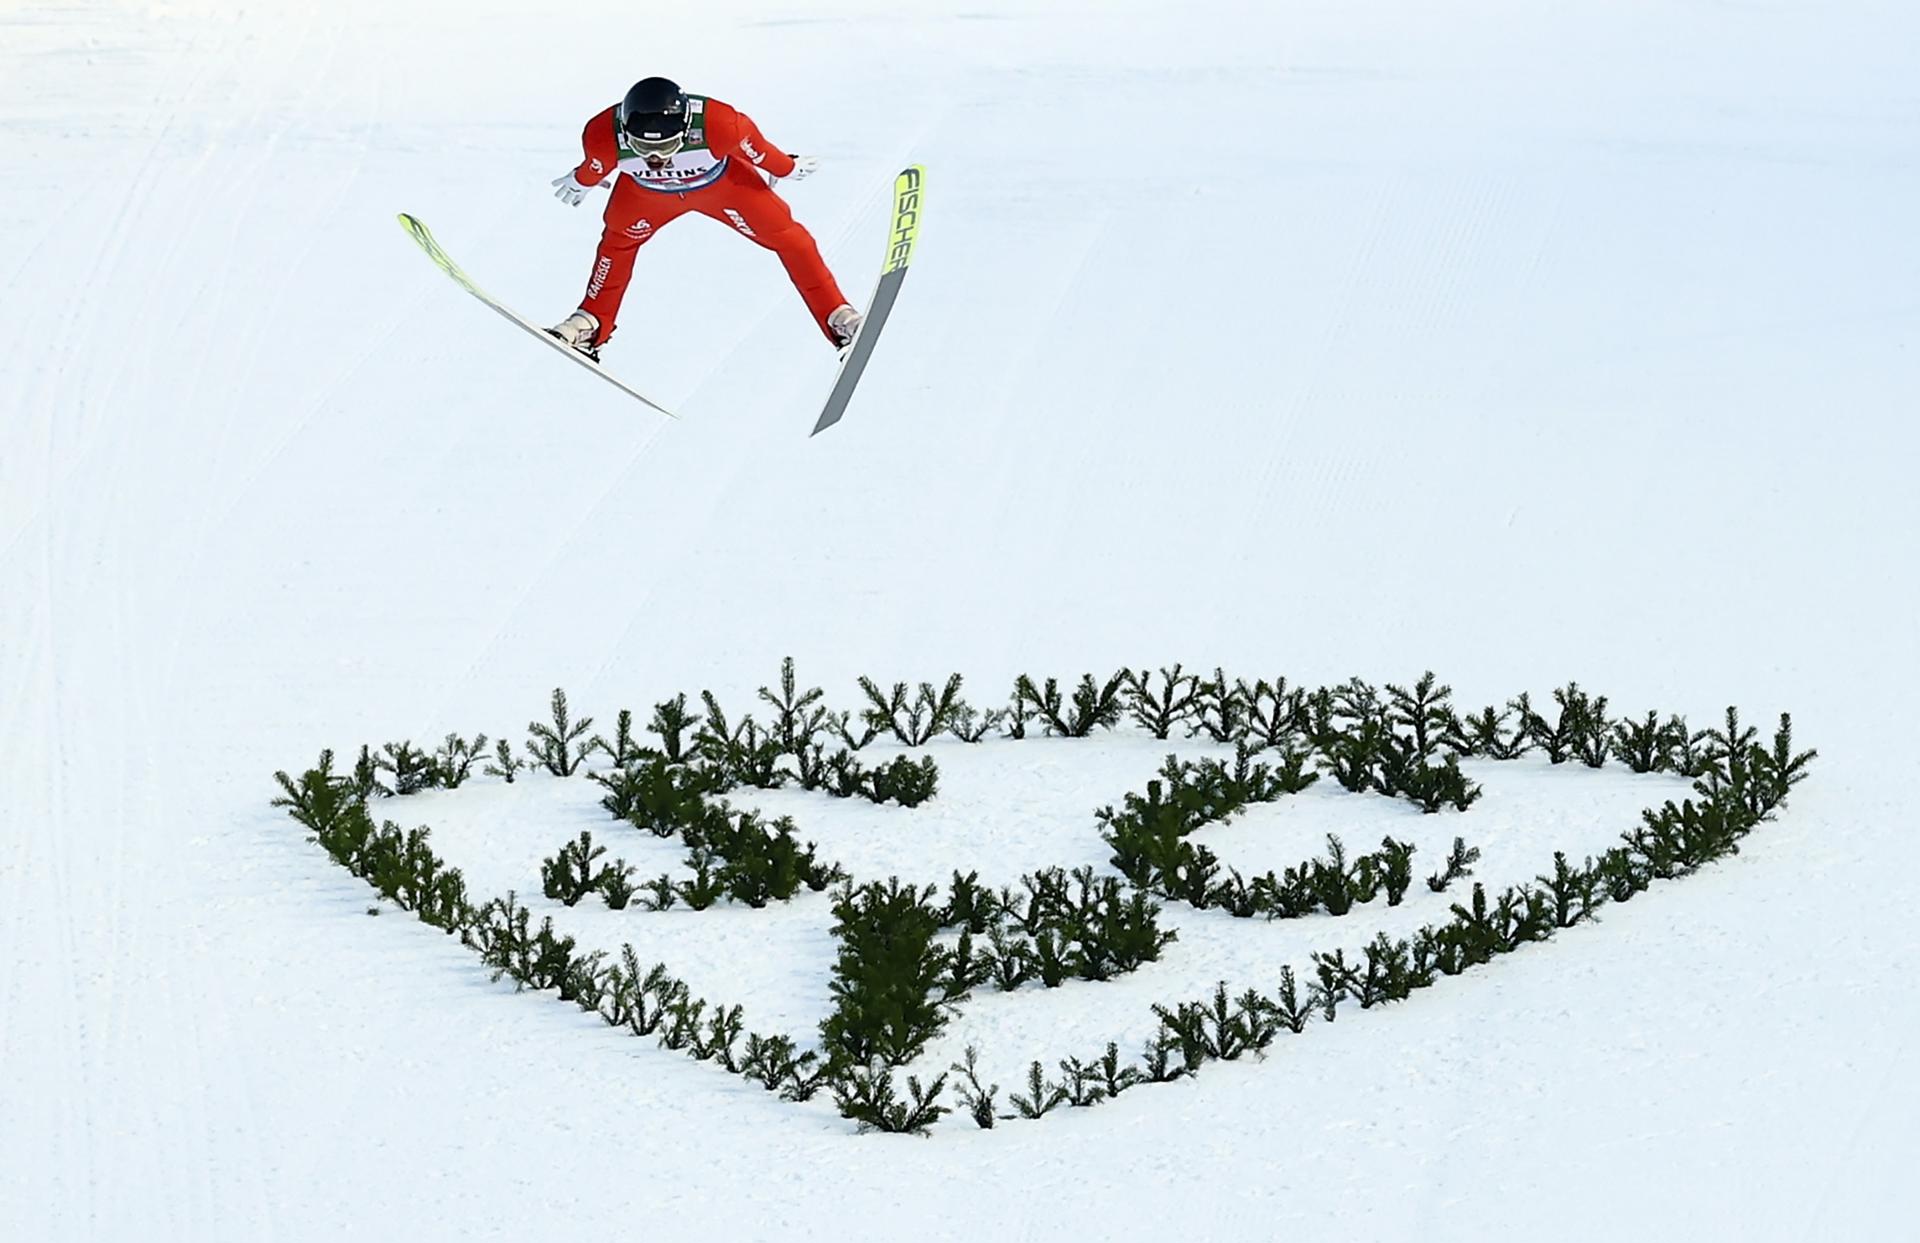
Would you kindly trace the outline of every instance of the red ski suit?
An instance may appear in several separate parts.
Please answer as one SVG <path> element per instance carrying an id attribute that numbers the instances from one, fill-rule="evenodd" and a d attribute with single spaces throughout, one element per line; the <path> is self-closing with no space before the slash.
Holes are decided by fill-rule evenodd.
<path id="1" fill-rule="evenodd" d="M 837 338 L 825 323 L 830 313 L 847 301 L 822 259 L 812 235 L 794 219 L 786 202 L 772 190 L 761 170 L 777 179 L 793 173 L 794 158 L 767 142 L 750 118 L 720 101 L 694 96 L 689 100 L 689 130 L 683 150 L 668 159 L 649 158 L 622 147 L 612 107 L 589 120 L 582 134 L 585 158 L 573 175 L 578 184 L 594 186 L 613 174 L 615 184 L 604 214 L 604 228 L 582 308 L 595 315 L 600 324 L 596 345 L 610 337 L 631 276 L 638 248 L 668 223 L 691 210 L 715 219 L 777 254 L 824 335 L 837 345 Z"/>

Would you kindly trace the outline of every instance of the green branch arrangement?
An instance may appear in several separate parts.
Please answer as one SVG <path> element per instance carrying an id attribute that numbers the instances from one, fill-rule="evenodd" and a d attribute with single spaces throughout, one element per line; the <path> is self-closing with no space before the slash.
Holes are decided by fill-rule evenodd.
<path id="1" fill-rule="evenodd" d="M 611 740 L 593 735 L 556 688 L 547 722 L 531 722 L 523 762 L 504 741 L 450 734 L 430 752 L 403 741 L 362 749 L 350 772 L 336 772 L 331 750 L 297 778 L 278 771 L 275 800 L 337 862 L 399 908 L 452 935 L 516 988 L 545 992 L 796 1102 L 826 1094 L 859 1129 L 921 1134 L 954 1111 L 982 1126 L 1095 1104 L 1253 1054 L 1352 1008 L 1374 1009 L 1600 916 L 1602 910 L 1738 851 L 1748 833 L 1777 814 L 1817 754 L 1796 749 L 1786 714 L 1767 742 L 1731 708 L 1715 727 L 1695 732 L 1681 716 L 1608 717 L 1608 701 L 1568 682 L 1543 711 L 1527 695 L 1463 716 L 1430 672 L 1407 686 L 1350 681 L 1321 689 L 1186 673 L 1180 666 L 1081 679 L 1068 694 L 1054 678 L 1019 677 L 1005 707 L 981 712 L 964 701 L 960 676 L 916 685 L 860 679 L 867 705 L 858 718 L 828 709 L 819 688 L 801 689 L 788 659 L 776 689 L 760 690 L 772 720 L 731 719 L 709 692 L 694 713 L 685 694 L 655 705 L 643 740 L 621 710 Z M 1383 895 L 1397 906 L 1412 889 L 1414 846 L 1390 837 L 1358 856 L 1331 835 L 1324 855 L 1247 880 L 1191 838 L 1252 806 L 1294 796 L 1326 776 L 1346 790 L 1407 800 L 1428 813 L 1467 811 L 1480 795 L 1459 764 L 1536 754 L 1549 761 L 1691 777 L 1694 797 L 1649 808 L 1612 848 L 1576 863 L 1561 852 L 1530 882 L 1491 892 L 1482 884 L 1409 937 L 1379 934 L 1358 949 L 1315 953 L 1303 979 L 1287 966 L 1273 988 L 1217 986 L 1211 996 L 1154 1006 L 1157 1028 L 1133 1059 L 1110 1042 L 1098 1055 L 1032 1063 L 1020 1092 L 981 1081 L 976 1050 L 928 1082 L 905 1071 L 975 990 L 1107 980 L 1155 960 L 1175 936 L 1157 925 L 1161 901 L 1269 919 L 1348 915 Z M 698 999 L 660 963 L 643 969 L 633 949 L 585 952 L 512 894 L 479 902 L 430 844 L 430 832 L 375 817 L 378 802 L 466 784 L 476 770 L 508 783 L 530 771 L 598 782 L 609 814 L 651 835 L 683 839 L 692 879 L 633 882 L 634 869 L 583 832 L 542 863 L 542 892 L 566 907 L 597 894 L 613 908 L 766 904 L 832 886 L 838 951 L 818 1047 L 746 1029 L 741 1008 Z M 928 753 L 871 766 L 855 756 L 882 736 L 909 748 L 1030 735 L 1082 739 L 1125 720 L 1162 740 L 1175 734 L 1234 747 L 1233 759 L 1168 760 L 1152 782 L 1095 815 L 1116 875 L 1048 868 L 995 890 L 957 871 L 948 887 L 854 881 L 798 841 L 791 821 L 733 809 L 721 796 L 737 788 L 785 785 L 912 808 L 937 794 L 938 768 Z M 1437 894 L 1471 875 L 1479 853 L 1459 837 L 1426 887 Z"/>

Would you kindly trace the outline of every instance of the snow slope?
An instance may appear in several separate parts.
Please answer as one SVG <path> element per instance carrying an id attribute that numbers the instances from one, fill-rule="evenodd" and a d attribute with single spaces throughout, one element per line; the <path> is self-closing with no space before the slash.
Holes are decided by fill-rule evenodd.
<path id="1" fill-rule="evenodd" d="M 628 1227 L 720 1237 L 871 1236 L 1456 1238 L 1547 1222 L 1563 1237 L 1902 1238 L 1920 1208 L 1907 1168 L 1920 1145 L 1909 792 L 1920 778 L 1902 713 L 1917 678 L 1913 410 L 1920 393 L 1918 14 L 1893 0 L 1231 3 L 713 3 L 670 10 L 583 0 L 564 22 L 522 4 L 352 0 L 302 8 L 160 1 L 0 7 L 0 1236 L 30 1239 L 550 1238 Z M 847 705 L 855 679 L 966 674 L 972 687 L 1173 659 L 1313 682 L 1439 671 L 1469 704 L 1578 679 L 1624 707 L 1793 714 L 1816 776 L 1741 855 L 1544 946 L 1251 1063 L 991 1135 L 951 1122 L 927 1142 L 871 1137 L 486 979 L 462 950 L 405 918 L 365 918 L 366 892 L 266 806 L 270 772 L 361 741 L 516 728 L 557 684 L 597 714 L 705 686 L 740 702 L 788 656 Z M 480 281 L 538 319 L 565 312 L 584 281 L 598 217 L 546 197 L 586 116 L 653 71 L 741 104 L 777 141 L 826 161 L 790 198 L 850 289 L 872 278 L 887 179 L 908 159 L 929 168 L 928 213 L 913 279 L 846 423 L 805 439 L 831 364 L 772 260 L 719 229 L 687 222 L 650 244 L 613 366 L 687 416 L 671 427 L 528 347 L 421 260 L 392 214 L 417 213 Z M 1159 758 L 1118 739 L 974 807 L 1035 816 L 1029 850 L 1072 837 Z"/>

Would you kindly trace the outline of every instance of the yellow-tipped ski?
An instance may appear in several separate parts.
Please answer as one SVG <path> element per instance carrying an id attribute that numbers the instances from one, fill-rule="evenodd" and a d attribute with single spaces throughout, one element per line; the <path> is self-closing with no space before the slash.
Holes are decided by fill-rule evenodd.
<path id="1" fill-rule="evenodd" d="M 916 164 L 899 173 L 894 184 L 894 204 L 887 253 L 880 276 L 853 345 L 845 353 L 835 386 L 813 428 L 814 436 L 839 422 L 865 369 L 872 350 L 896 300 L 913 255 L 922 208 L 925 170 Z"/>
<path id="2" fill-rule="evenodd" d="M 883 274 L 906 268 L 910 262 L 917 237 L 924 171 L 921 166 L 915 165 L 903 170 L 896 179 L 894 190 L 894 210 L 893 227 L 888 254 Z"/>
<path id="3" fill-rule="evenodd" d="M 671 418 L 677 417 L 673 413 L 604 370 L 597 363 L 569 347 L 542 328 L 509 309 L 478 287 L 441 247 L 423 222 L 406 213 L 399 213 L 397 219 L 430 260 L 464 290 L 509 321 L 582 367 L 653 409 Z"/>

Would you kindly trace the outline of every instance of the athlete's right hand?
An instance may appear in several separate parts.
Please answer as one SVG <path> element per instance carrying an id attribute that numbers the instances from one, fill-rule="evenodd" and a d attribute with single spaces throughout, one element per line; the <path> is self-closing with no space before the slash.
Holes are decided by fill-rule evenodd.
<path id="1" fill-rule="evenodd" d="M 592 187 L 581 185 L 575 178 L 573 172 L 569 171 L 561 177 L 553 180 L 551 184 L 555 187 L 555 197 L 571 206 L 578 206 L 583 201 L 587 191 Z"/>

